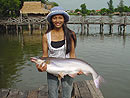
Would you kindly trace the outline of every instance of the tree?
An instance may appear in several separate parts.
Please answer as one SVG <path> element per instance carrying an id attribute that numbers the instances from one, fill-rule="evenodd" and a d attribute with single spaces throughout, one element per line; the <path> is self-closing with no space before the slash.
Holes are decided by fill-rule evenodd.
<path id="1" fill-rule="evenodd" d="M 118 10 L 120 13 L 124 12 L 124 1 L 122 0 L 120 0 L 120 2 L 118 6 Z"/>
<path id="2" fill-rule="evenodd" d="M 41 2 L 45 4 L 46 2 L 46 0 L 41 0 Z M 47 1 L 48 1 L 49 0 L 47 0 Z"/>
<path id="3" fill-rule="evenodd" d="M 76 9 L 75 12 L 75 13 L 80 12 L 82 11 L 80 9 Z"/>
<path id="4" fill-rule="evenodd" d="M 106 15 L 104 14 L 110 13 L 110 10 L 105 8 L 102 8 L 100 12 L 101 15 Z"/>
<path id="5" fill-rule="evenodd" d="M 111 14 L 112 13 L 114 12 L 113 1 L 113 0 L 111 0 L 108 2 L 107 3 Z"/>
<path id="6" fill-rule="evenodd" d="M 55 6 L 59 6 L 56 2 L 52 2 L 52 5 Z"/>
<path id="7" fill-rule="evenodd" d="M 87 14 L 87 11 L 85 3 L 83 4 L 81 4 L 80 8 L 81 6 L 81 12 L 83 15 Z"/>
<path id="8" fill-rule="evenodd" d="M 18 0 L 0 0 L 0 6 L 1 4 L 0 11 L 0 16 L 2 17 L 5 16 L 3 17 L 8 16 L 16 16 L 19 11 L 20 5 L 20 1 Z"/>

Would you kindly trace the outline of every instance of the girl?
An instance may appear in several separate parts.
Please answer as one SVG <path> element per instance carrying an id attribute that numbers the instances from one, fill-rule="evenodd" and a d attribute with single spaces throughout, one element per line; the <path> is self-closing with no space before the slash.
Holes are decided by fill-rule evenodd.
<path id="1" fill-rule="evenodd" d="M 49 23 L 47 32 L 43 35 L 43 56 L 41 57 L 48 57 L 65 58 L 75 58 L 75 53 L 76 41 L 76 37 L 75 33 L 68 28 L 66 24 L 69 20 L 69 16 L 68 13 L 65 12 L 63 8 L 59 7 L 55 7 L 53 8 L 52 8 L 50 13 L 47 16 L 47 20 Z M 51 98 L 58 98 L 58 92 L 59 82 L 58 77 L 54 76 L 53 74 L 47 73 L 48 89 L 48 97 Z M 73 86 L 73 78 L 69 77 L 71 76 L 66 75 L 65 77 L 61 79 L 62 93 L 62 98 L 71 98 L 71 94 Z M 46 70 L 46 66 L 44 67 L 37 65 L 36 65 L 38 70 L 42 72 Z"/>

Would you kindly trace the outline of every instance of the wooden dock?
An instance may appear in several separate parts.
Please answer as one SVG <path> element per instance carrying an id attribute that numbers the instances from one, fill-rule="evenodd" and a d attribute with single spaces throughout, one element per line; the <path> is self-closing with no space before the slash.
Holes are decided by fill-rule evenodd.
<path id="1" fill-rule="evenodd" d="M 96 88 L 93 81 L 91 80 L 84 80 L 86 81 L 82 81 L 74 82 L 74 86 L 72 94 L 72 98 L 104 98 L 100 90 Z M 0 89 L 0 98 L 48 98 L 48 90 L 47 85 L 45 85 L 35 90 L 27 91 L 22 91 L 14 89 Z M 59 98 L 61 98 L 61 90 L 59 90 Z"/>
<path id="2" fill-rule="evenodd" d="M 89 35 L 89 31 L 90 25 L 97 25 L 101 26 L 99 28 L 99 33 L 102 34 L 103 34 L 104 30 L 104 26 L 107 25 L 109 26 L 109 34 L 112 34 L 113 32 L 113 26 L 117 25 L 118 27 L 118 32 L 120 35 L 124 35 L 126 31 L 126 26 L 130 25 L 130 20 L 129 16 L 124 16 L 120 17 L 122 16 L 114 17 L 115 16 L 111 17 L 107 16 L 108 17 L 102 16 L 92 16 L 94 17 L 86 16 L 79 16 L 77 17 L 70 17 L 70 19 L 68 23 L 66 24 L 77 24 L 81 25 L 81 30 L 80 34 L 85 34 Z M 0 18 L 0 29 L 2 28 L 3 30 L 3 27 L 5 31 L 8 31 L 6 32 L 13 30 L 9 28 L 13 27 L 16 33 L 19 33 L 18 30 L 21 31 L 22 31 L 23 26 L 28 26 L 29 33 L 31 33 L 32 35 L 33 30 L 35 26 L 35 25 L 39 25 L 39 29 L 42 30 L 44 26 L 45 27 L 47 26 L 47 22 L 45 17 L 19 17 L 15 18 L 10 18 L 1 20 Z"/>

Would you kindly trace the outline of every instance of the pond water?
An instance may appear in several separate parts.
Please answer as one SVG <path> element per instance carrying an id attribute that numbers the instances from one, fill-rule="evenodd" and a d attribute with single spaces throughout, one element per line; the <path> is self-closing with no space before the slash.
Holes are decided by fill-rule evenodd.
<path id="1" fill-rule="evenodd" d="M 130 84 L 129 86 L 130 78 L 130 37 L 129 35 L 125 36 L 120 36 L 117 34 L 110 35 L 106 34 L 105 35 L 93 34 L 89 36 L 77 34 L 77 42 L 76 55 L 77 57 L 86 61 L 94 67 L 96 71 L 104 77 L 105 81 L 101 86 L 101 90 L 105 98 L 130 98 Z M 39 88 L 41 86 L 45 84 L 47 84 L 46 73 L 47 72 L 38 72 L 34 64 L 30 62 L 30 57 L 35 56 L 42 56 L 42 38 L 41 34 L 35 32 L 34 34 L 30 35 L 29 36 L 28 31 L 24 32 L 24 34 L 14 35 L 10 34 L 6 34 L 0 35 L 0 88 L 16 88 L 22 90 L 27 90 Z M 83 75 L 82 75 L 75 77 L 75 81 L 80 81 L 86 79 L 91 79 L 91 77 L 87 77 Z M 92 29 L 92 32 L 95 32 L 97 30 Z"/>

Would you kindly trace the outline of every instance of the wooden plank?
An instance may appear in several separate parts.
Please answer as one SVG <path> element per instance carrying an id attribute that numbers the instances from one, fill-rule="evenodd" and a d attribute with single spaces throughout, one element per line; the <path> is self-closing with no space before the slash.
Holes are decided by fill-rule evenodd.
<path id="1" fill-rule="evenodd" d="M 1 89 L 1 93 L 2 93 L 0 98 L 6 98 L 8 96 L 10 89 Z"/>
<path id="2" fill-rule="evenodd" d="M 37 98 L 38 94 L 38 91 L 34 90 L 35 91 L 29 91 L 27 98 Z"/>
<path id="3" fill-rule="evenodd" d="M 90 90 L 91 94 L 93 97 L 94 98 L 104 98 L 102 95 L 101 91 L 99 90 L 101 89 L 96 88 L 94 83 L 93 80 L 89 80 L 91 81 L 86 81 L 86 83 L 87 83 Z"/>
<path id="4" fill-rule="evenodd" d="M 7 97 L 8 98 L 18 98 L 18 93 L 19 91 L 15 89 L 10 89 L 9 93 Z"/>
<path id="5" fill-rule="evenodd" d="M 79 81 L 81 82 L 77 82 L 77 84 L 80 94 L 81 98 L 92 98 L 92 97 L 86 84 L 85 81 Z"/>
<path id="6" fill-rule="evenodd" d="M 27 91 L 21 92 L 23 91 L 19 91 L 18 96 L 18 98 L 26 98 L 28 93 Z"/>
<path id="7" fill-rule="evenodd" d="M 0 98 L 2 98 L 2 89 L 0 89 Z"/>
<path id="8" fill-rule="evenodd" d="M 48 89 L 47 85 L 43 85 L 45 86 L 40 87 L 38 91 L 38 98 L 48 98 Z"/>
<path id="9" fill-rule="evenodd" d="M 73 85 L 73 90 L 74 88 L 72 96 L 73 95 L 75 95 L 71 97 L 74 98 L 104 98 L 99 88 L 98 90 L 95 86 L 93 81 L 92 80 L 88 81 L 90 80 L 84 80 L 86 81 L 82 81 L 74 82 Z M 14 89 L 0 89 L 0 98 L 48 98 L 48 89 L 47 85 L 45 85 L 36 90 L 28 91 L 24 91 L 24 92 Z M 60 90 L 59 95 L 61 95 L 61 91 Z M 61 98 L 61 96 L 58 97 Z"/>
<path id="10" fill-rule="evenodd" d="M 58 98 L 62 98 L 62 86 L 60 84 L 58 91 Z"/>
<path id="11" fill-rule="evenodd" d="M 100 98 L 104 98 L 100 90 L 101 89 L 96 88 L 96 87 L 93 81 L 91 79 L 90 82 L 92 86 L 95 91 L 95 92 L 99 97 Z"/>
<path id="12" fill-rule="evenodd" d="M 74 97 L 72 98 L 80 98 L 80 93 L 76 83 L 73 83 L 73 86 L 74 90 L 73 88 L 74 92 Z"/>
<path id="13" fill-rule="evenodd" d="M 98 98 L 97 94 L 96 93 L 91 84 L 90 81 L 86 81 L 87 83 L 92 96 L 92 98 Z"/>

